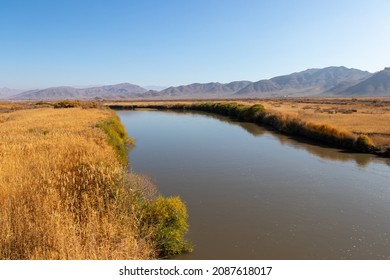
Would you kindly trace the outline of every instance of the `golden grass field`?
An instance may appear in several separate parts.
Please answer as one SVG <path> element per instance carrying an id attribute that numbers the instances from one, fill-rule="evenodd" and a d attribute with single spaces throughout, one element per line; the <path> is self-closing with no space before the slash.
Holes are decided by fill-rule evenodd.
<path id="1" fill-rule="evenodd" d="M 338 129 L 350 132 L 356 135 L 366 134 L 373 142 L 375 146 L 385 148 L 390 148 L 390 98 L 266 98 L 264 99 L 232 99 L 223 101 L 236 102 L 240 104 L 252 105 L 258 103 L 262 104 L 267 111 L 280 113 L 312 123 L 330 125 Z M 105 105 L 135 105 L 144 106 L 151 105 L 184 104 L 188 104 L 200 102 L 199 100 L 184 100 L 176 101 L 138 101 L 130 102 L 126 101 L 106 102 Z M 221 100 L 207 100 L 207 102 L 221 102 Z"/>
<path id="2" fill-rule="evenodd" d="M 4 111 L 0 115 L 0 259 L 148 259 L 155 256 L 153 245 L 144 233 L 140 234 L 133 207 L 129 202 L 132 189 L 121 187 L 130 185 L 136 188 L 148 188 L 149 183 L 146 179 L 126 172 L 125 167 L 120 164 L 114 151 L 106 140 L 106 136 L 102 130 L 96 127 L 96 123 L 111 117 L 113 113 L 107 110 L 74 108 L 66 109 L 41 108 L 29 110 L 8 111 L 11 107 L 20 109 L 32 105 L 3 103 L 0 107 Z"/>

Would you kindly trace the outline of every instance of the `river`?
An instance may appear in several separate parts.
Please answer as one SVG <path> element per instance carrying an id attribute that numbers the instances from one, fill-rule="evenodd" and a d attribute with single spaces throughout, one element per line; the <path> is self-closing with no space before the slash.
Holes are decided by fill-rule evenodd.
<path id="1" fill-rule="evenodd" d="M 150 176 L 158 187 L 159 192 L 166 196 L 179 195 L 186 203 L 189 215 L 190 230 L 188 236 L 194 245 L 194 252 L 176 257 L 181 259 L 390 259 L 390 160 L 366 154 L 355 154 L 280 135 L 253 124 L 236 121 L 210 114 L 186 113 L 167 111 L 140 111 L 117 111 L 129 135 L 136 138 L 136 146 L 130 152 L 131 170 Z"/>

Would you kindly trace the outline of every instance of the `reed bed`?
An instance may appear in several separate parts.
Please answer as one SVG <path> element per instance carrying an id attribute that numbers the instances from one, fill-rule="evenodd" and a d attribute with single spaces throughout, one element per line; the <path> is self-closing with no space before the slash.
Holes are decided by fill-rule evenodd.
<path id="1" fill-rule="evenodd" d="M 148 179 L 128 172 L 122 156 L 110 144 L 110 136 L 105 130 L 116 118 L 112 111 L 106 110 L 74 108 L 64 109 L 42 108 L 30 110 L 22 110 L 0 114 L 0 259 L 148 259 L 184 251 L 185 242 L 183 236 L 187 228 L 185 207 L 179 199 L 177 203 L 183 216 L 180 240 L 183 244 L 174 251 L 165 251 L 164 245 L 166 241 L 159 238 L 156 229 L 161 225 L 152 220 L 159 215 L 151 210 L 158 200 L 155 189 Z M 127 135 L 118 133 L 123 145 Z M 174 204 L 172 212 L 178 214 Z"/>

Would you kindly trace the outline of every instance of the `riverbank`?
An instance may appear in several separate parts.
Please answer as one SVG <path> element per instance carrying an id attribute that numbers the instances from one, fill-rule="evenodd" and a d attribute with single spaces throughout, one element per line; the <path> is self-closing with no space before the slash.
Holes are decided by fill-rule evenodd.
<path id="1" fill-rule="evenodd" d="M 386 157 L 390 157 L 390 145 L 385 140 L 377 144 L 373 140 L 367 133 L 352 131 L 329 124 L 329 122 L 311 121 L 292 114 L 280 112 L 275 110 L 265 108 L 262 104 L 257 103 L 239 102 L 214 102 L 198 103 L 189 101 L 180 103 L 167 102 L 163 103 L 134 103 L 130 104 L 126 103 L 119 103 L 109 104 L 108 106 L 113 109 L 152 108 L 157 109 L 192 110 L 205 111 L 231 117 L 236 119 L 255 123 L 260 125 L 264 125 L 282 133 L 295 136 L 304 137 L 317 141 L 358 152 L 369 153 L 375 154 Z M 366 122 L 361 122 L 361 126 L 366 125 Z M 347 112 L 353 113 L 353 109 Z"/>
<path id="2" fill-rule="evenodd" d="M 25 110 L 28 106 L 7 110 L 0 114 L 0 259 L 151 259 L 177 254 L 190 249 L 188 242 L 183 238 L 188 228 L 186 207 L 179 197 L 165 197 L 159 196 L 150 179 L 127 171 L 127 134 L 115 113 L 109 110 L 96 108 L 97 104 L 90 102 L 68 108 L 55 109 L 51 106 Z M 36 103 L 30 107 L 37 107 Z"/>

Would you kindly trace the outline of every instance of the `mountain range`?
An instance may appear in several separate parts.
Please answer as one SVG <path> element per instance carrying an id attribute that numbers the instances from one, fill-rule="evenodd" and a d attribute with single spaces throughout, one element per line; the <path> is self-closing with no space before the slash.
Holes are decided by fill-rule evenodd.
<path id="1" fill-rule="evenodd" d="M 212 83 L 195 83 L 187 85 L 166 88 L 162 90 L 150 90 L 133 84 L 125 83 L 114 85 L 101 86 L 85 88 L 63 87 L 53 87 L 45 89 L 27 91 L 12 95 L 8 94 L 7 98 L 17 100 L 45 100 L 68 99 L 145 99 L 152 98 L 156 99 L 203 98 L 241 98 L 264 97 L 273 97 L 292 96 L 290 97 L 311 96 L 390 96 L 390 68 L 388 67 L 381 71 L 373 73 L 356 69 L 347 68 L 342 66 L 336 67 L 332 67 L 309 69 L 287 75 L 279 76 L 269 79 L 265 79 L 254 82 L 248 81 L 236 81 L 228 83 L 210 82 Z"/>
<path id="2" fill-rule="evenodd" d="M 386 67 L 385 69 L 375 74 L 356 85 L 350 87 L 342 92 L 346 95 L 352 95 L 356 96 L 361 95 L 365 96 L 369 95 L 373 96 L 377 95 L 381 96 L 386 95 L 386 96 L 390 95 L 390 67 Z"/>
<path id="3" fill-rule="evenodd" d="M 121 83 L 121 84 L 101 86 L 95 87 L 83 88 L 65 87 L 67 86 L 57 87 L 53 87 L 45 89 L 32 90 L 20 93 L 11 97 L 11 99 L 20 100 L 47 100 L 70 99 L 92 99 L 96 98 L 107 99 L 123 99 L 139 97 L 148 90 L 139 86 L 128 83 Z"/>
<path id="4" fill-rule="evenodd" d="M 261 80 L 250 85 L 240 90 L 235 94 L 240 96 L 255 95 L 259 94 L 272 96 L 279 95 L 304 96 L 319 95 L 325 93 L 331 94 L 340 92 L 339 87 L 345 83 L 352 85 L 356 85 L 358 83 L 371 76 L 372 74 L 368 72 L 355 69 L 350 69 L 343 67 L 329 67 L 321 69 L 309 69 L 304 71 L 276 77 L 268 80 Z M 345 90 L 342 86 L 341 90 Z"/>

